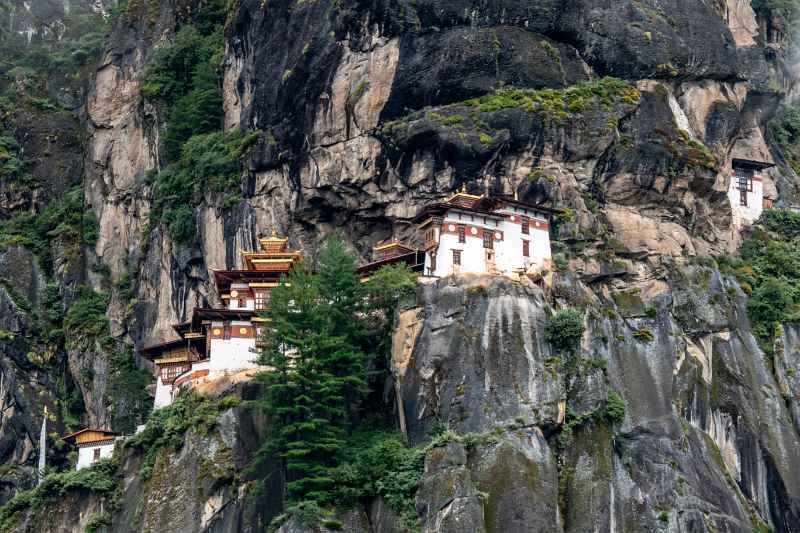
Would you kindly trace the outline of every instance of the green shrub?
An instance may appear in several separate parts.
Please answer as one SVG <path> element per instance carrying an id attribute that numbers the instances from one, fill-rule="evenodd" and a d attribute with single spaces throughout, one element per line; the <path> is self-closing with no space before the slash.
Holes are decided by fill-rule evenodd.
<path id="1" fill-rule="evenodd" d="M 584 329 L 583 318 L 583 313 L 576 309 L 571 308 L 558 311 L 552 316 L 545 328 L 544 336 L 546 341 L 558 351 L 576 352 L 579 348 Z"/>
<path id="2" fill-rule="evenodd" d="M 420 447 L 410 448 L 402 435 L 394 431 L 361 430 L 357 432 L 348 440 L 338 466 L 332 472 L 336 488 L 331 498 L 336 505 L 347 508 L 365 504 L 379 496 L 399 515 L 409 529 L 413 529 L 417 524 L 417 515 L 414 505 L 414 497 L 422 474 L 425 451 Z"/>
<path id="3" fill-rule="evenodd" d="M 246 153 L 259 137 L 259 133 L 244 135 L 237 132 L 227 135 L 221 132 L 192 136 L 182 147 L 180 159 L 152 176 L 153 184 L 153 200 L 150 216 L 151 227 L 161 222 L 166 226 L 170 236 L 175 242 L 184 244 L 192 242 L 196 236 L 195 207 L 201 204 L 206 193 L 221 193 L 227 197 L 239 197 L 243 168 L 241 160 Z"/>
<path id="4" fill-rule="evenodd" d="M 142 463 L 140 474 L 143 479 L 149 479 L 158 456 L 164 451 L 179 451 L 183 445 L 185 433 L 191 428 L 200 435 L 208 435 L 216 426 L 218 417 L 222 411 L 238 404 L 238 398 L 229 396 L 217 401 L 211 400 L 196 394 L 188 394 L 180 397 L 169 406 L 153 411 L 144 429 L 126 442 L 126 446 L 137 448 L 145 451 L 145 457 Z"/>
<path id="5" fill-rule="evenodd" d="M 619 424 L 624 421 L 626 410 L 626 403 L 622 397 L 617 392 L 613 390 L 609 392 L 604 409 L 600 412 L 599 417 L 602 420 L 612 425 Z"/>
<path id="6" fill-rule="evenodd" d="M 652 331 L 648 328 L 640 328 L 633 333 L 633 337 L 642 342 L 648 343 L 654 341 L 654 335 Z"/>
<path id="7" fill-rule="evenodd" d="M 64 329 L 67 334 L 76 338 L 97 338 L 107 333 L 109 324 L 105 313 L 108 302 L 107 296 L 85 287 L 80 290 L 78 297 L 69 308 L 64 318 Z"/>
<path id="8" fill-rule="evenodd" d="M 108 495 L 118 488 L 119 483 L 118 474 L 118 462 L 113 459 L 106 459 L 98 462 L 88 468 L 47 475 L 41 484 L 30 490 L 17 493 L 8 503 L 0 509 L 0 531 L 8 531 L 12 529 L 21 513 L 27 510 L 35 511 L 45 503 L 62 497 L 72 491 L 87 491 L 102 495 Z"/>

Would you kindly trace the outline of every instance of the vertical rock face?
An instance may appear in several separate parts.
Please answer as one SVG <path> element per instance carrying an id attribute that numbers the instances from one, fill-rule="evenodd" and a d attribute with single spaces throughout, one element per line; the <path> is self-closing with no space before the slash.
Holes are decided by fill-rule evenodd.
<path id="1" fill-rule="evenodd" d="M 567 267 L 538 281 L 484 277 L 443 279 L 420 286 L 418 306 L 402 313 L 394 339 L 394 403 L 401 426 L 415 445 L 450 434 L 428 453 L 416 503 L 423 531 L 750 531 L 764 522 L 780 532 L 800 531 L 800 330 L 785 323 L 773 367 L 756 344 L 747 319 L 744 294 L 732 279 L 688 259 L 735 252 L 741 236 L 727 197 L 733 158 L 781 163 L 765 127 L 794 85 L 776 18 L 760 21 L 745 0 L 578 0 L 574 1 L 370 0 L 240 0 L 229 5 L 222 73 L 225 131 L 260 131 L 258 142 L 246 158 L 238 204 L 231 208 L 211 191 L 191 210 L 199 238 L 189 244 L 174 243 L 164 227 L 151 223 L 152 179 L 166 163 L 162 133 L 167 119 L 141 97 L 141 83 L 157 48 L 171 41 L 180 26 L 194 23 L 201 2 L 130 2 L 117 20 L 88 92 L 79 84 L 47 82 L 46 93 L 72 112 L 40 116 L 21 105 L 13 117 L 41 187 L 24 191 L 0 174 L 0 216 L 35 210 L 82 180 L 86 208 L 97 221 L 97 241 L 69 260 L 55 249 L 54 279 L 68 304 L 81 284 L 107 289 L 128 283 L 135 294 L 126 302 L 115 288 L 108 309 L 111 336 L 134 347 L 173 338 L 172 324 L 186 320 L 195 307 L 218 304 L 211 270 L 241 267 L 239 250 L 254 248 L 258 235 L 277 229 L 310 256 L 327 236 L 338 230 L 361 256 L 386 237 L 417 238 L 412 220 L 421 206 L 465 185 L 474 193 L 513 194 L 557 209 L 552 235 L 560 253 L 572 251 Z M 63 382 L 43 370 L 30 337 L 46 282 L 34 256 L 4 243 L 0 255 L 0 460 L 0 501 L 30 482 L 42 405 L 63 413 L 65 384 L 80 386 L 86 424 L 105 425 L 115 416 L 106 397 L 113 386 L 109 361 L 95 343 L 74 343 L 59 358 Z M 257 531 L 281 511 L 281 479 L 254 511 L 238 473 L 250 459 L 264 423 L 233 410 L 221 415 L 218 430 L 208 435 L 189 433 L 178 451 L 160 454 L 147 481 L 141 475 L 142 451 L 124 451 L 123 478 L 130 499 L 112 522 L 112 531 Z M 17 2 L 1 17 L 27 42 L 45 39 L 72 8 L 108 10 L 108 2 Z M 81 531 L 100 510 L 100 499 L 64 500 L 20 525 L 19 530 Z M 545 341 L 545 327 L 556 308 L 586 309 L 585 334 L 576 360 L 558 353 Z M 342 519 L 346 531 L 390 531 L 401 527 L 379 501 Z M 797 203 L 796 175 L 781 165 L 764 176 L 765 196 L 781 205 Z M 617 394 L 626 402 L 624 420 L 614 419 L 606 410 Z M 306 531 L 302 523 L 288 522 L 282 531 Z"/>
<path id="2" fill-rule="evenodd" d="M 539 286 L 487 277 L 444 280 L 423 288 L 419 302 L 423 321 L 400 380 L 406 424 L 411 439 L 422 440 L 439 425 L 476 438 L 430 451 L 417 503 L 427 531 L 582 531 L 597 524 L 604 530 L 651 531 L 667 525 L 683 530 L 751 531 L 756 516 L 782 531 L 795 531 L 800 504 L 800 437 L 781 393 L 791 396 L 791 382 L 776 382 L 752 336 L 735 282 L 708 268 L 676 268 L 663 291 L 643 297 L 642 304 L 660 311 L 645 315 L 569 278 L 557 282 L 555 297 L 563 302 L 582 301 L 589 311 L 579 362 L 574 368 L 559 362 L 543 339 L 543 328 L 551 311 Z M 617 433 L 597 414 L 611 389 L 622 395 L 627 405 L 625 419 Z M 784 328 L 784 368 L 796 367 L 793 326 Z M 567 427 L 572 437 L 563 439 Z"/>

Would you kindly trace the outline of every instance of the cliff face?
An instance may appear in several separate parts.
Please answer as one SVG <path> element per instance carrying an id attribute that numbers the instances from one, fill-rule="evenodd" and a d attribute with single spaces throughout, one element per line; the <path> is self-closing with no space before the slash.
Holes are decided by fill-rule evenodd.
<path id="1" fill-rule="evenodd" d="M 19 4 L 4 13 L 18 50 L 88 31 L 68 17 L 109 14 L 110 36 L 95 56 L 45 70 L 5 69 L 2 85 L 19 99 L 3 107 L 3 130 L 17 141 L 26 175 L 0 173 L 0 216 L 42 212 L 78 185 L 83 241 L 54 224 L 37 233 L 43 246 L 0 238 L 0 462 L 0 502 L 32 483 L 43 405 L 52 413 L 51 430 L 60 433 L 71 416 L 89 425 L 120 424 L 130 431 L 146 414 L 131 349 L 172 338 L 171 325 L 188 319 L 194 307 L 217 304 L 211 269 L 241 267 L 239 250 L 255 248 L 257 236 L 276 229 L 309 255 L 336 230 L 365 258 L 373 245 L 389 237 L 416 239 L 412 218 L 421 206 L 461 187 L 544 202 L 558 210 L 551 236 L 567 267 L 536 282 L 482 277 L 445 279 L 419 287 L 417 306 L 403 311 L 394 336 L 394 391 L 385 398 L 414 444 L 425 443 L 444 425 L 460 436 L 428 451 L 415 504 L 425 531 L 750 531 L 766 524 L 778 531 L 800 531 L 799 333 L 792 323 L 783 326 L 772 364 L 755 341 L 739 284 L 700 258 L 735 253 L 742 237 L 727 196 L 733 158 L 779 164 L 764 173 L 764 194 L 781 206 L 797 203 L 798 179 L 768 134 L 767 124 L 795 91 L 789 38 L 779 17 L 757 16 L 746 1 L 519 1 L 239 0 L 228 5 L 220 70 L 225 131 L 259 131 L 236 190 L 205 189 L 189 211 L 197 237 L 181 243 L 152 218 L 157 177 L 169 164 L 164 141 L 169 125 L 165 110 L 142 96 L 143 81 L 158 51 L 183 27 L 196 25 L 209 1 L 129 2 L 121 7 L 106 2 Z M 240 407 L 223 410 L 209 434 L 185 433 L 176 449 L 159 451 L 151 476 L 140 476 L 147 450 L 126 448 L 119 473 L 128 498 L 73 492 L 26 513 L 17 530 L 81 531 L 111 506 L 115 515 L 97 523 L 114 531 L 256 531 L 280 513 L 281 480 L 260 500 L 246 499 L 247 483 L 237 474 L 248 464 L 266 423 Z M 559 307 L 586 308 L 586 326 L 578 359 L 566 361 L 544 340 L 545 323 Z M 59 319 L 87 287 L 108 293 L 101 332 L 88 339 L 79 327 L 45 337 L 36 332 L 62 328 Z M 351 531 L 401 531 L 400 521 L 379 502 L 340 518 Z M 602 416 L 612 391 L 627 403 L 624 421 L 616 427 Z M 64 452 L 53 450 L 52 462 L 64 463 Z M 304 530 L 290 521 L 284 531 Z"/>

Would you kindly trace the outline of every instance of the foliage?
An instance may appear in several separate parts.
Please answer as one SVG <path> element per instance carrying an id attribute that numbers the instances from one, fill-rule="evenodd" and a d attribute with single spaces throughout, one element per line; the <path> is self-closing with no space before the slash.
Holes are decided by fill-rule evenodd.
<path id="1" fill-rule="evenodd" d="M 45 477 L 41 484 L 32 489 L 18 493 L 0 509 L 0 531 L 10 531 L 22 513 L 28 510 L 34 511 L 47 502 L 62 497 L 71 491 L 87 491 L 102 495 L 111 494 L 118 486 L 118 462 L 113 459 L 104 459 L 87 468 L 52 474 Z"/>
<path id="2" fill-rule="evenodd" d="M 144 429 L 126 442 L 126 446 L 137 448 L 144 451 L 145 455 L 140 472 L 141 477 L 145 480 L 149 479 L 157 457 L 164 451 L 178 451 L 182 448 L 186 432 L 191 429 L 201 435 L 208 435 L 216 426 L 218 418 L 221 412 L 238 404 L 239 399 L 234 396 L 229 396 L 217 401 L 212 400 L 196 394 L 187 394 L 180 397 L 168 406 L 154 411 L 149 418 Z"/>
<path id="3" fill-rule="evenodd" d="M 764 16 L 777 15 L 782 17 L 791 22 L 796 21 L 797 17 L 800 12 L 800 2 L 797 0 L 751 0 L 751 5 L 756 12 Z"/>
<path id="4" fill-rule="evenodd" d="M 800 104 L 793 104 L 785 107 L 781 115 L 770 123 L 770 130 L 774 139 L 780 147 L 783 155 L 789 164 L 796 172 L 800 173 Z"/>
<path id="5" fill-rule="evenodd" d="M 107 23 L 103 16 L 79 5 L 71 7 L 59 28 L 48 32 L 29 42 L 27 35 L 14 33 L 0 33 L 0 41 L 5 52 L 0 60 L 0 85 L 6 88 L 6 96 L 20 103 L 27 102 L 38 107 L 40 111 L 57 111 L 61 108 L 47 99 L 47 82 L 52 79 L 67 80 L 78 80 L 81 76 L 77 71 L 85 72 L 95 64 L 104 50 Z"/>
<path id="6" fill-rule="evenodd" d="M 550 89 L 531 90 L 527 89 L 503 89 L 487 95 L 465 101 L 465 105 L 475 108 L 478 112 L 489 112 L 512 108 L 523 108 L 531 112 L 540 112 L 554 119 L 563 120 L 576 113 L 582 112 L 590 105 L 598 105 L 608 108 L 620 104 L 636 104 L 639 99 L 639 93 L 630 83 L 616 78 L 605 77 L 600 80 L 580 83 L 562 90 Z"/>
<path id="7" fill-rule="evenodd" d="M 545 339 L 558 351 L 576 352 L 580 346 L 580 341 L 584 330 L 583 317 L 583 313 L 576 309 L 572 308 L 568 308 L 556 312 L 551 318 L 545 328 Z"/>
<path id="8" fill-rule="evenodd" d="M 598 418 L 612 425 L 622 423 L 625 417 L 626 409 L 627 408 L 625 400 L 617 392 L 613 390 L 609 392 L 604 409 L 598 414 Z"/>
<path id="9" fill-rule="evenodd" d="M 56 240 L 60 243 L 68 259 L 75 257 L 81 246 L 94 244 L 98 234 L 96 221 L 91 213 L 85 211 L 83 203 L 83 190 L 79 187 L 75 187 L 64 194 L 60 199 L 52 201 L 38 214 L 23 214 L 0 223 L 0 248 L 16 245 L 22 245 L 37 255 L 46 271 L 51 272 L 53 264 L 52 245 Z"/>
<path id="10" fill-rule="evenodd" d="M 177 33 L 173 41 L 157 49 L 144 78 L 141 93 L 144 99 L 161 105 L 167 111 L 167 129 L 165 137 L 166 154 L 169 160 L 175 161 L 181 156 L 183 144 L 194 135 L 218 131 L 221 127 L 223 114 L 220 66 L 224 52 L 223 28 L 226 15 L 226 2 L 222 0 L 212 0 L 203 5 L 196 25 L 185 25 Z"/>
<path id="11" fill-rule="evenodd" d="M 243 168 L 240 160 L 257 139 L 258 133 L 243 135 L 237 132 L 226 135 L 221 132 L 192 136 L 182 147 L 180 158 L 160 172 L 152 175 L 153 187 L 153 202 L 150 214 L 151 226 L 158 223 L 164 223 L 172 239 L 178 243 L 190 243 L 196 236 L 196 226 L 194 212 L 194 207 L 199 205 L 207 192 L 226 194 L 225 204 L 231 204 L 240 199 L 238 195 Z"/>
<path id="12" fill-rule="evenodd" d="M 0 135 L 0 178 L 13 180 L 24 183 L 28 183 L 31 179 L 25 171 L 25 166 L 21 154 L 21 147 L 14 137 L 9 135 Z"/>
<path id="13" fill-rule="evenodd" d="M 743 289 L 750 294 L 747 304 L 748 314 L 755 334 L 766 353 L 771 354 L 776 328 L 780 322 L 796 320 L 800 317 L 800 215 L 789 211 L 765 210 L 757 224 L 749 229 L 745 236 L 741 251 L 741 257 L 727 265 L 737 277 Z"/>
<path id="14" fill-rule="evenodd" d="M 79 289 L 77 298 L 68 309 L 64 317 L 63 326 L 68 346 L 94 350 L 104 356 L 108 362 L 108 377 L 107 398 L 112 408 L 112 426 L 121 431 L 132 431 L 150 407 L 151 401 L 145 389 L 152 379 L 149 373 L 136 367 L 132 350 L 121 341 L 109 335 L 109 324 L 106 314 L 109 296 L 94 291 L 86 286 Z M 94 375 L 88 374 L 84 379 L 91 381 Z M 86 368 L 85 371 L 91 372 L 91 368 Z"/>
<path id="15" fill-rule="evenodd" d="M 76 338 L 99 337 L 107 333 L 109 323 L 105 314 L 108 301 L 107 295 L 98 293 L 87 287 L 80 288 L 78 297 L 69 308 L 64 318 L 64 328 L 67 335 Z"/>
<path id="16" fill-rule="evenodd" d="M 334 483 L 330 471 L 336 465 L 335 457 L 343 448 L 351 414 L 366 393 L 365 356 L 361 349 L 363 331 L 357 317 L 362 287 L 355 273 L 355 258 L 344 251 L 339 240 L 328 242 L 322 255 L 319 274 L 314 274 L 304 265 L 297 265 L 286 279 L 286 284 L 272 290 L 267 316 L 271 323 L 271 331 L 265 335 L 266 346 L 261 355 L 261 362 L 272 369 L 260 376 L 267 387 L 261 403 L 266 413 L 278 423 L 259 453 L 259 458 L 265 459 L 276 453 L 284 462 L 287 475 L 287 490 L 290 501 L 312 500 L 322 503 L 331 503 L 330 496 Z M 333 285 L 327 286 L 322 279 L 330 281 Z"/>
<path id="17" fill-rule="evenodd" d="M 370 332 L 385 332 L 385 327 L 376 326 L 374 321 L 381 317 L 385 322 L 393 319 L 399 297 L 409 290 L 408 272 L 397 268 L 376 273 L 371 284 L 362 284 L 356 274 L 356 260 L 338 237 L 331 237 L 326 243 L 317 263 L 318 271 L 313 273 L 307 264 L 298 264 L 271 294 L 269 308 L 265 314 L 271 326 L 264 336 L 264 347 L 259 360 L 272 370 L 260 374 L 266 388 L 259 405 L 274 422 L 274 429 L 258 453 L 253 466 L 254 470 L 276 455 L 282 459 L 286 473 L 289 503 L 312 499 L 320 505 L 333 505 L 336 486 L 333 474 L 347 445 L 348 434 L 353 427 L 362 401 L 368 391 L 366 364 L 374 344 Z"/>
<path id="18" fill-rule="evenodd" d="M 339 507 L 346 508 L 368 503 L 379 496 L 401 517 L 407 529 L 412 530 L 418 527 L 414 498 L 423 470 L 425 451 L 422 447 L 410 448 L 404 437 L 395 431 L 385 430 L 360 430 L 352 435 L 344 448 L 340 457 L 340 464 L 332 471 L 335 482 L 334 500 Z"/>

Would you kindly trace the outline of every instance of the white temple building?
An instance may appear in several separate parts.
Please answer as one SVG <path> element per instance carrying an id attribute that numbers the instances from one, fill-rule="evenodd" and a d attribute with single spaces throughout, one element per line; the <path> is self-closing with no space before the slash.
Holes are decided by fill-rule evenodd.
<path id="1" fill-rule="evenodd" d="M 216 286 L 220 299 L 225 303 L 223 308 L 198 308 L 194 310 L 191 321 L 172 326 L 180 338 L 140 350 L 140 354 L 154 363 L 156 378 L 154 408 L 163 407 L 172 403 L 183 386 L 194 384 L 227 374 L 259 369 L 257 347 L 263 321 L 260 315 L 269 301 L 269 291 L 280 283 L 280 277 L 288 272 L 300 258 L 300 252 L 287 250 L 288 238 L 279 238 L 274 233 L 271 237 L 259 239 L 261 250 L 242 253 L 246 269 L 214 271 Z"/>
<path id="2" fill-rule="evenodd" d="M 739 160 L 733 160 L 733 170 L 728 191 L 728 196 L 731 203 L 735 226 L 739 227 L 743 225 L 752 223 L 758 219 L 764 208 L 772 208 L 772 198 L 765 198 L 762 171 L 772 165 L 770 164 Z"/>
<path id="3" fill-rule="evenodd" d="M 76 466 L 77 470 L 91 466 L 99 461 L 103 459 L 110 458 L 113 454 L 115 442 L 118 437 L 116 433 L 104 429 L 86 428 L 66 436 L 62 440 L 71 444 L 75 444 L 78 449 L 78 458 Z"/>
<path id="4" fill-rule="evenodd" d="M 510 275 L 524 274 L 532 269 L 549 269 L 551 265 L 551 252 L 549 232 L 550 209 L 508 198 L 495 198 L 469 194 L 463 189 L 443 202 L 426 206 L 415 219 L 423 235 L 425 255 L 424 275 L 441 277 L 461 273 L 484 273 Z"/>

